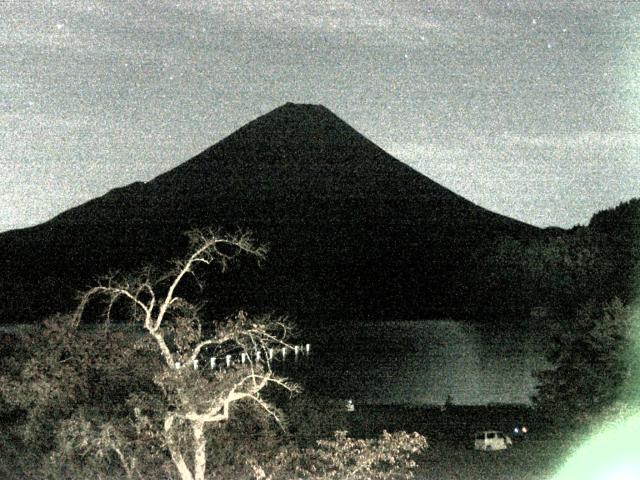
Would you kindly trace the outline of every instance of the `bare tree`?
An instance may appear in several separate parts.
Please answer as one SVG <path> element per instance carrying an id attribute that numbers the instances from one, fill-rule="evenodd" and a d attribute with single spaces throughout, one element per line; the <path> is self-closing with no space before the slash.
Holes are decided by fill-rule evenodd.
<path id="1" fill-rule="evenodd" d="M 133 397 L 138 425 L 150 430 L 153 423 L 144 412 L 152 408 L 161 419 L 157 436 L 167 451 L 182 480 L 204 480 L 207 464 L 207 438 L 211 426 L 228 420 L 236 402 L 252 401 L 277 421 L 281 422 L 279 411 L 260 394 L 267 386 L 275 385 L 291 391 L 297 387 L 273 372 L 271 362 L 274 347 L 289 348 L 290 329 L 285 320 L 267 316 L 252 320 L 242 311 L 222 322 L 206 321 L 202 318 L 202 307 L 182 297 L 187 277 L 197 278 L 197 267 L 218 264 L 223 270 L 242 253 L 260 260 L 265 259 L 266 249 L 255 244 L 246 233 L 228 237 L 209 230 L 190 232 L 191 254 L 176 263 L 166 275 L 154 276 L 149 269 L 136 277 L 124 278 L 108 277 L 82 295 L 75 319 L 79 323 L 89 304 L 99 296 L 107 299 L 106 319 L 110 318 L 113 307 L 123 300 L 132 306 L 131 320 L 142 326 L 144 337 L 160 357 L 159 368 L 153 375 L 153 381 L 159 389 L 161 401 L 145 399 L 143 395 Z M 94 445 L 97 450 L 111 449 L 116 454 L 129 477 L 136 477 L 136 458 L 127 458 L 127 441 L 103 424 L 98 429 L 93 441 L 84 441 L 83 446 Z M 220 370 L 217 365 L 226 364 L 228 355 L 242 355 L 244 362 Z M 215 366 L 206 362 L 212 358 L 219 360 Z"/>

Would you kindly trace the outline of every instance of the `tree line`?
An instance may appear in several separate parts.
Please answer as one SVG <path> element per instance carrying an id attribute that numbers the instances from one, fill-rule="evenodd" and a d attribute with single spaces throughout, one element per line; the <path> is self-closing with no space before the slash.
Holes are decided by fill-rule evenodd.
<path id="1" fill-rule="evenodd" d="M 532 321 L 568 319 L 575 316 L 584 304 L 590 302 L 607 302 L 617 297 L 628 306 L 639 292 L 640 270 L 640 199 L 633 199 L 614 208 L 596 213 L 587 226 L 577 226 L 569 230 L 548 228 L 543 235 L 528 239 L 501 238 L 480 251 L 469 268 L 469 273 L 473 280 L 468 293 L 473 299 L 469 318 L 482 318 L 490 316 L 517 320 Z"/>
<path id="2" fill-rule="evenodd" d="M 578 226 L 567 232 L 515 250 L 512 244 L 505 246 L 506 258 L 518 256 L 524 267 L 520 273 L 525 279 L 521 287 L 532 302 L 528 307 L 540 307 L 540 316 L 529 320 L 538 322 L 548 333 L 547 358 L 553 367 L 536 373 L 539 385 L 534 401 L 538 410 L 553 426 L 582 426 L 640 407 L 640 299 L 640 198 L 594 214 L 588 226 Z M 514 264 L 502 262 L 506 270 Z"/>

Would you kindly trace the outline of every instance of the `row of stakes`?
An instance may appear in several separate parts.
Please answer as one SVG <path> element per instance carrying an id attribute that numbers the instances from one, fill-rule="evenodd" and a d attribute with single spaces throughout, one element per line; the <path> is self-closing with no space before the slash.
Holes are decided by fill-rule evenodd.
<path id="1" fill-rule="evenodd" d="M 229 368 L 232 364 L 237 363 L 245 364 L 249 361 L 249 353 L 245 352 L 241 352 L 239 356 L 235 356 L 236 360 L 234 362 L 234 356 L 230 354 L 225 355 L 223 363 L 218 363 L 218 357 L 211 357 L 209 363 L 212 370 L 219 368 Z M 295 358 L 297 360 L 300 354 L 306 355 L 310 355 L 310 344 L 303 345 L 296 345 L 292 348 L 288 347 L 283 347 L 279 350 L 283 361 L 286 359 L 288 351 L 292 350 Z M 265 353 L 268 360 L 270 361 L 274 359 L 276 355 L 276 349 L 270 347 Z M 263 351 L 256 350 L 254 356 L 255 362 L 257 363 L 263 361 Z M 193 360 L 193 368 L 198 371 L 199 365 L 199 360 Z M 180 369 L 182 366 L 180 362 L 175 362 L 176 369 Z"/>

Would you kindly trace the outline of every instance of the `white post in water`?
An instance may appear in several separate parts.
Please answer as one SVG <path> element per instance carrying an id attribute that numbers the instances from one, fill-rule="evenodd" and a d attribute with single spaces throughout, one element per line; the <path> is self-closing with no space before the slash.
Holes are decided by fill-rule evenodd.
<path id="1" fill-rule="evenodd" d="M 269 348 L 268 353 L 268 359 L 271 360 L 273 359 L 274 355 L 274 350 L 273 348 Z"/>
<path id="2" fill-rule="evenodd" d="M 199 360 L 195 359 L 194 358 L 193 363 L 194 370 L 198 370 L 198 361 Z"/>
<path id="3" fill-rule="evenodd" d="M 282 359 L 284 360 L 286 357 L 287 347 L 283 347 L 282 350 Z"/>
<path id="4" fill-rule="evenodd" d="M 211 357 L 210 362 L 210 367 L 211 369 L 215 369 L 216 367 L 216 357 Z"/>
<path id="5" fill-rule="evenodd" d="M 305 351 L 308 356 L 310 353 L 310 345 L 308 342 L 305 346 Z"/>
<path id="6" fill-rule="evenodd" d="M 241 361 L 243 365 L 246 361 L 247 357 L 248 356 L 246 352 L 242 352 L 241 355 Z"/>
<path id="7" fill-rule="evenodd" d="M 226 362 L 226 366 L 228 369 L 231 365 L 231 360 L 232 358 L 231 354 L 227 354 L 225 358 Z"/>
<path id="8" fill-rule="evenodd" d="M 260 362 L 261 360 L 261 351 L 259 350 L 257 350 L 255 355 L 256 361 L 256 362 Z"/>
<path id="9" fill-rule="evenodd" d="M 298 360 L 299 351 L 300 349 L 298 345 L 295 345 L 294 349 L 295 359 L 296 360 Z"/>

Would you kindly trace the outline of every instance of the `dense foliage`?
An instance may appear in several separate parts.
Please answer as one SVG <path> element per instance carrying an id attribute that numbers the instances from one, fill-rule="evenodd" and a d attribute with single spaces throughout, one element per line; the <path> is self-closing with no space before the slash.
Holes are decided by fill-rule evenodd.
<path id="1" fill-rule="evenodd" d="M 547 357 L 554 368 L 536 373 L 540 383 L 535 401 L 540 412 L 546 415 L 548 419 L 560 424 L 577 421 L 587 421 L 613 407 L 623 396 L 632 374 L 632 342 L 633 312 L 617 298 L 608 303 L 602 304 L 590 303 L 582 307 L 571 322 L 556 323 L 553 327 L 552 341 L 549 346 Z"/>
<path id="2" fill-rule="evenodd" d="M 336 480 L 346 478 L 357 480 L 397 480 L 414 478 L 412 470 L 417 467 L 415 457 L 428 447 L 426 439 L 417 433 L 411 434 L 400 432 L 391 434 L 385 431 L 380 437 L 371 439 L 354 439 L 349 437 L 346 431 L 337 431 L 332 439 L 319 440 L 314 448 L 302 449 L 287 449 L 282 451 L 265 465 L 253 467 L 255 478 L 262 480 L 283 480 L 293 478 L 304 480 Z"/>
<path id="3" fill-rule="evenodd" d="M 153 396 L 158 393 L 150 375 L 158 365 L 158 360 L 143 343 L 138 341 L 125 331 L 115 332 L 109 329 L 78 329 L 71 316 L 59 316 L 46 321 L 43 329 L 31 329 L 20 337 L 20 351 L 5 360 L 4 374 L 0 381 L 0 393 L 15 419 L 9 430 L 15 435 L 11 446 L 18 448 L 12 453 L 12 475 L 38 478 L 45 475 L 55 478 L 73 477 L 89 470 L 98 473 L 124 472 L 125 467 L 131 469 L 130 458 L 150 458 L 158 455 L 160 445 L 150 430 L 138 431 L 135 424 L 158 421 L 153 414 L 134 407 L 135 399 L 142 396 Z M 141 473 L 147 470 L 145 465 L 138 464 L 134 467 Z"/>
<path id="4" fill-rule="evenodd" d="M 556 321 L 574 317 L 583 304 L 590 302 L 608 302 L 616 296 L 628 305 L 639 292 L 640 266 L 640 199 L 634 199 L 611 209 L 599 212 L 593 216 L 588 226 L 579 226 L 567 231 L 559 229 L 547 229 L 544 235 L 526 239 L 503 238 L 490 245 L 477 255 L 470 271 L 476 285 L 468 294 L 473 300 L 470 318 L 507 318 L 525 321 L 543 322 L 547 320 Z"/>

